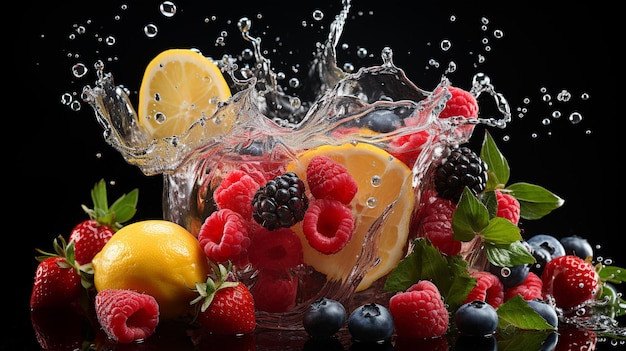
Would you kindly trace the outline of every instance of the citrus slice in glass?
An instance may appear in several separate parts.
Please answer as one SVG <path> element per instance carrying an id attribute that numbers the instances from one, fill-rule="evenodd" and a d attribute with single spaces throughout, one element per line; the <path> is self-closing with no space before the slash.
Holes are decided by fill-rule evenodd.
<path id="1" fill-rule="evenodd" d="M 203 118 L 210 120 L 217 109 L 218 102 L 227 100 L 231 95 L 229 87 L 221 71 L 210 59 L 191 49 L 168 49 L 157 55 L 146 67 L 139 92 L 138 122 L 152 138 L 158 139 L 182 134 L 195 122 Z M 224 121 L 220 119 L 218 123 L 213 123 L 206 127 L 211 128 L 210 133 L 204 135 L 210 137 L 224 134 L 232 125 L 231 121 Z"/>
<path id="2" fill-rule="evenodd" d="M 364 143 L 353 144 L 349 143 L 340 146 L 326 145 L 300 153 L 296 160 L 287 166 L 287 171 L 293 171 L 306 182 L 306 171 L 308 163 L 316 156 L 326 156 L 343 165 L 358 185 L 358 190 L 350 204 L 355 220 L 355 233 L 345 247 L 335 254 L 323 254 L 310 246 L 303 233 L 301 222 L 292 227 L 301 239 L 304 251 L 304 262 L 325 275 L 330 280 L 344 280 L 354 268 L 362 254 L 362 245 L 377 245 L 371 259 L 376 262 L 365 274 L 356 291 L 365 290 L 374 282 L 391 271 L 405 255 L 411 217 L 415 200 L 414 192 L 411 184 L 412 172 L 403 162 L 395 158 L 383 149 Z M 381 227 L 375 229 L 375 223 L 389 206 L 390 209 Z M 374 240 L 365 236 L 371 230 L 375 231 Z M 365 240 L 373 242 L 365 244 Z"/>

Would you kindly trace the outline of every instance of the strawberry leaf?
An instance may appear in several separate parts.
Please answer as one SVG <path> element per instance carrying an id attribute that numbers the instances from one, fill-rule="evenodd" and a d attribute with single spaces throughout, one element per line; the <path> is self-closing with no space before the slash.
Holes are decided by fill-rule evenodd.
<path id="1" fill-rule="evenodd" d="M 523 182 L 519 182 L 508 186 L 505 188 L 510 191 L 513 196 L 520 202 L 520 216 L 525 219 L 532 220 L 539 219 L 560 207 L 564 204 L 564 200 L 546 189 L 540 186 Z"/>

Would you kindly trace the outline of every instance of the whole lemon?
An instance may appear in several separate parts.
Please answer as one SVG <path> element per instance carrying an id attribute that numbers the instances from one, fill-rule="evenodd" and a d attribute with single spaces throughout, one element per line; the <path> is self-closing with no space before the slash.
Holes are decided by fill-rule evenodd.
<path id="1" fill-rule="evenodd" d="M 180 317 L 191 311 L 190 301 L 196 297 L 197 293 L 193 291 L 196 282 L 205 282 L 210 269 L 206 256 L 200 246 L 196 237 L 183 227 L 175 223 L 164 220 L 145 220 L 126 225 L 114 234 L 92 261 L 94 272 L 94 283 L 97 291 L 108 289 L 130 289 L 153 296 L 159 304 L 160 318 L 165 319 Z"/>

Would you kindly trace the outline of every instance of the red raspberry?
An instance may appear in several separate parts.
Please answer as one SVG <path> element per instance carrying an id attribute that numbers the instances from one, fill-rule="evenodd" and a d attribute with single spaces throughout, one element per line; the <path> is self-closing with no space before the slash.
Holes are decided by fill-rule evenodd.
<path id="1" fill-rule="evenodd" d="M 295 267 L 303 262 L 303 249 L 300 240 L 291 228 L 281 228 L 271 231 L 265 228 L 259 226 L 260 229 L 254 234 L 251 245 L 248 249 L 248 257 L 251 264 L 256 268 L 262 270 L 281 270 Z"/>
<path id="2" fill-rule="evenodd" d="M 565 309 L 571 308 L 582 304 L 594 298 L 598 291 L 598 287 L 600 279 L 593 265 L 587 261 L 575 255 L 562 255 L 554 258 L 547 263 L 542 274 L 543 289 L 542 289 L 544 300 L 548 300 L 552 296 L 557 307 Z"/>
<path id="3" fill-rule="evenodd" d="M 422 150 L 422 147 L 428 139 L 429 135 L 427 131 L 418 131 L 418 132 L 394 138 L 389 144 L 390 148 L 390 154 L 403 162 L 411 169 Z"/>
<path id="4" fill-rule="evenodd" d="M 478 118 L 478 103 L 475 97 L 471 93 L 460 88 L 451 86 L 448 89 L 452 96 L 446 103 L 445 107 L 439 115 L 439 118 L 447 118 L 455 116 L 461 116 L 467 118 Z"/>
<path id="5" fill-rule="evenodd" d="M 311 202 L 304 216 L 303 223 L 303 232 L 310 246 L 322 253 L 327 254 L 337 253 L 349 242 L 352 237 L 355 225 L 352 210 L 347 206 L 337 200 L 323 199 L 318 199 Z"/>
<path id="6" fill-rule="evenodd" d="M 256 191 L 260 185 L 252 176 L 241 170 L 233 170 L 227 174 L 215 190 L 214 197 L 216 204 L 219 209 L 229 209 L 241 214 L 244 219 L 252 219 L 252 200 Z"/>
<path id="7" fill-rule="evenodd" d="M 449 324 L 449 316 L 438 288 L 431 282 L 426 280 L 422 280 L 412 286 L 404 292 L 397 293 L 389 299 L 389 310 L 393 317 L 397 336 L 409 338 L 431 338 L 444 335 L 447 331 Z"/>
<path id="8" fill-rule="evenodd" d="M 250 245 L 249 233 L 250 229 L 247 221 L 238 213 L 229 209 L 222 209 L 212 213 L 205 221 L 202 225 L 198 234 L 198 240 L 201 247 L 209 259 L 216 263 L 222 263 L 229 260 L 236 264 L 243 263 L 247 253 L 247 249 Z"/>
<path id="9" fill-rule="evenodd" d="M 266 270 L 261 270 L 257 277 L 255 282 L 251 289 L 254 298 L 255 308 L 258 310 L 273 313 L 287 312 L 294 307 L 297 295 L 298 281 L 297 277 L 285 269 L 280 271 Z"/>
<path id="10" fill-rule="evenodd" d="M 129 343 L 141 339 L 145 339 L 153 334 L 159 322 L 159 307 L 155 298 L 149 295 L 130 290 L 122 289 L 106 289 L 97 293 L 95 300 L 95 309 L 99 323 L 101 327 L 109 337 L 120 343 Z"/>
<path id="11" fill-rule="evenodd" d="M 312 158 L 307 167 L 306 174 L 308 184 L 312 195 L 317 199 L 328 199 L 337 200 L 345 204 L 349 204 L 351 202 L 358 190 L 358 185 L 344 166 L 338 163 L 326 156 L 317 156 Z"/>
<path id="12" fill-rule="evenodd" d="M 505 289 L 504 294 L 504 301 L 507 301 L 513 297 L 518 294 L 525 300 L 530 300 L 543 297 L 542 292 L 542 286 L 543 284 L 541 278 L 536 274 L 530 271 L 524 282 L 516 286 Z"/>
<path id="13" fill-rule="evenodd" d="M 470 292 L 464 302 L 467 303 L 476 300 L 481 300 L 486 302 L 493 307 L 497 309 L 504 301 L 504 288 L 502 283 L 498 278 L 498 277 L 491 273 L 486 271 L 474 271 L 469 274 L 473 277 L 477 279 L 477 283 Z"/>
<path id="14" fill-rule="evenodd" d="M 428 238 L 433 245 L 442 253 L 449 256 L 457 255 L 460 251 L 462 246 L 462 242 L 453 238 L 452 220 L 452 216 L 457 205 L 451 200 L 437 197 L 430 197 L 423 205 L 421 209 L 420 219 L 419 235 Z"/>
<path id="15" fill-rule="evenodd" d="M 495 190 L 496 197 L 498 208 L 496 216 L 507 219 L 513 223 L 514 225 L 518 225 L 520 217 L 520 204 L 518 200 L 513 196 L 509 194 L 501 192 L 500 190 Z"/>

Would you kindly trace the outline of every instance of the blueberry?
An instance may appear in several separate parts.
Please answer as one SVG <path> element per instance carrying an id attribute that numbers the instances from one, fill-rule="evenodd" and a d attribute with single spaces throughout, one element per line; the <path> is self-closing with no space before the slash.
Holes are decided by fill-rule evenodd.
<path id="1" fill-rule="evenodd" d="M 383 342 L 391 337 L 394 331 L 395 326 L 392 316 L 387 308 L 377 303 L 369 303 L 358 307 L 352 312 L 348 318 L 348 329 L 354 340 L 358 342 Z"/>
<path id="2" fill-rule="evenodd" d="M 505 288 L 508 288 L 516 286 L 524 282 L 526 279 L 530 271 L 530 266 L 526 264 L 509 267 L 503 267 L 497 266 L 489 262 L 487 265 L 487 270 L 499 278 Z"/>
<path id="3" fill-rule="evenodd" d="M 575 255 L 581 258 L 585 259 L 588 257 L 593 257 L 593 248 L 586 239 L 579 236 L 574 235 L 572 236 L 567 236 L 560 239 L 560 241 L 563 246 L 566 253 L 567 254 Z"/>
<path id="4" fill-rule="evenodd" d="M 555 307 L 543 300 L 539 299 L 533 299 L 527 301 L 528 305 L 532 308 L 541 316 L 545 319 L 547 323 L 556 328 L 558 325 L 558 317 Z"/>
<path id="5" fill-rule="evenodd" d="M 477 336 L 461 335 L 456 339 L 454 351 L 498 351 L 496 336 L 491 334 L 484 336 Z"/>
<path id="6" fill-rule="evenodd" d="M 358 124 L 360 127 L 364 126 L 375 132 L 387 133 L 395 130 L 402 126 L 402 119 L 391 110 L 382 109 L 380 110 L 375 110 L 367 114 L 361 118 Z"/>
<path id="7" fill-rule="evenodd" d="M 346 320 L 346 311 L 343 305 L 339 302 L 335 300 L 323 297 L 313 301 L 303 316 L 303 326 L 307 333 L 313 338 L 323 339 L 328 338 L 336 333 L 341 327 Z"/>
<path id="8" fill-rule="evenodd" d="M 474 301 L 466 303 L 460 306 L 454 314 L 454 318 L 457 329 L 458 332 L 463 335 L 476 336 L 483 336 L 493 334 L 496 330 L 499 321 L 496 309 L 484 301 L 480 300 L 474 300 Z"/>
<path id="9" fill-rule="evenodd" d="M 540 276 L 542 273 L 546 263 L 553 259 L 553 258 L 565 255 L 565 249 L 559 240 L 554 236 L 546 234 L 536 234 L 525 241 L 530 246 L 532 254 L 537 262 L 533 265 L 532 265 L 530 270 Z"/>

